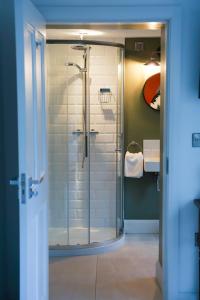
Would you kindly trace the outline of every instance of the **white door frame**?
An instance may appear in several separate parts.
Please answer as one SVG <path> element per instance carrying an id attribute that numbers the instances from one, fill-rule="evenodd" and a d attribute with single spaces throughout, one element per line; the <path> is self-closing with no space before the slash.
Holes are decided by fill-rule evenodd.
<path id="1" fill-rule="evenodd" d="M 124 24 L 151 22 L 159 22 L 168 24 L 166 57 L 167 55 L 166 95 L 165 110 L 163 123 L 164 127 L 163 136 L 165 140 L 164 156 L 168 158 L 169 174 L 164 176 L 164 183 L 165 188 L 163 196 L 163 264 L 164 300 L 177 300 L 179 296 L 179 255 L 180 251 L 179 232 L 179 208 L 177 180 L 176 175 L 176 171 L 179 167 L 176 157 L 180 154 L 176 148 L 176 133 L 180 132 L 177 118 L 180 109 L 178 100 L 181 96 L 180 84 L 181 74 L 181 39 L 182 33 L 181 29 L 182 17 L 181 6 L 173 4 L 171 5 L 147 5 L 142 3 L 139 5 L 121 5 L 117 6 L 111 5 L 106 6 L 105 4 L 100 5 L 76 6 L 52 6 L 44 5 L 39 8 L 49 24 L 85 24 L 100 23 Z M 196 298 L 189 293 L 187 300 Z"/>

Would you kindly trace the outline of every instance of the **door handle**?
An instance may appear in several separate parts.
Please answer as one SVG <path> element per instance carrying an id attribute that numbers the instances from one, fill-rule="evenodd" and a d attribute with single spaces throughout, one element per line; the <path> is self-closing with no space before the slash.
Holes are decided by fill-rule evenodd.
<path id="1" fill-rule="evenodd" d="M 38 196 L 38 191 L 33 188 L 33 185 L 38 185 L 42 183 L 44 179 L 45 175 L 46 174 L 42 174 L 42 176 L 38 179 L 32 179 L 32 177 L 29 177 L 28 182 L 28 192 L 29 198 L 32 198 L 34 196 Z"/>
<path id="2" fill-rule="evenodd" d="M 38 191 L 34 190 L 31 188 L 29 188 L 29 198 L 33 198 L 31 197 L 36 196 L 34 197 L 38 196 Z"/>
<path id="3" fill-rule="evenodd" d="M 116 150 L 115 148 L 115 152 L 122 152 L 122 149 L 121 148 L 117 148 Z"/>
<path id="4" fill-rule="evenodd" d="M 42 174 L 42 176 L 38 179 L 32 179 L 32 177 L 30 178 L 31 182 L 31 185 L 38 185 L 42 183 L 44 179 L 45 175 L 46 174 Z"/>

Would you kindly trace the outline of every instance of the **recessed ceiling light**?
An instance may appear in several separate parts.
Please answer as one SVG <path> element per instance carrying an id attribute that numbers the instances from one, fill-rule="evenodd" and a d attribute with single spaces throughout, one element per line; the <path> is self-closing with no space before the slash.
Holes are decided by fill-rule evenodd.
<path id="1" fill-rule="evenodd" d="M 103 32 L 99 31 L 92 30 L 86 29 L 77 29 L 73 30 L 65 30 L 65 34 L 67 35 L 78 36 L 83 39 L 85 35 L 86 36 L 98 36 L 103 35 Z"/>
<path id="2" fill-rule="evenodd" d="M 148 22 L 148 29 L 153 30 L 160 29 L 160 23 L 158 22 Z"/>

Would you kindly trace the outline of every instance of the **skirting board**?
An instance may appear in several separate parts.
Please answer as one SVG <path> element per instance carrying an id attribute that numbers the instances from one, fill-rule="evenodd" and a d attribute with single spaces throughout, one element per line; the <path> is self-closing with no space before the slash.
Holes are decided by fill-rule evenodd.
<path id="1" fill-rule="evenodd" d="M 158 234 L 159 232 L 159 220 L 124 220 L 124 230 L 126 234 L 137 234 L 141 233 L 146 234 L 150 233 L 153 234 Z"/>

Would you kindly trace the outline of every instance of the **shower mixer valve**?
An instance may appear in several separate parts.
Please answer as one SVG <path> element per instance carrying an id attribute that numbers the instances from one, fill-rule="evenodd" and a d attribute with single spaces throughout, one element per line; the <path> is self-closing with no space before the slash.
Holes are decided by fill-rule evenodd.
<path id="1" fill-rule="evenodd" d="M 84 134 L 85 132 L 83 130 L 79 129 L 76 130 L 71 133 L 76 134 Z M 87 133 L 92 134 L 99 134 L 99 132 L 94 129 L 92 129 Z"/>

